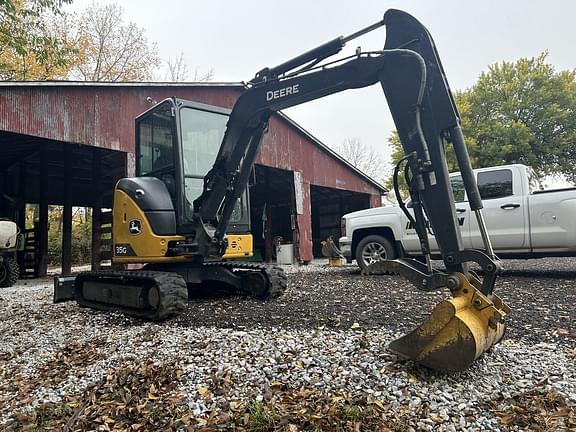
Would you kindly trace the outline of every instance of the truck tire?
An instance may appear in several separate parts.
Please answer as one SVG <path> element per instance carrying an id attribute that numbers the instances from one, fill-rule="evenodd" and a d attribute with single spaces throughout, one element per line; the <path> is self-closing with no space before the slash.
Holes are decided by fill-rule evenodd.
<path id="1" fill-rule="evenodd" d="M 10 287 L 14 285 L 18 279 L 19 275 L 19 268 L 17 262 L 14 258 L 10 257 L 4 257 L 2 261 L 0 261 L 0 288 L 6 287 Z"/>
<path id="2" fill-rule="evenodd" d="M 375 262 L 387 259 L 394 259 L 398 256 L 396 250 L 391 241 L 381 235 L 369 235 L 362 239 L 357 246 L 355 255 L 358 266 L 362 269 Z"/>

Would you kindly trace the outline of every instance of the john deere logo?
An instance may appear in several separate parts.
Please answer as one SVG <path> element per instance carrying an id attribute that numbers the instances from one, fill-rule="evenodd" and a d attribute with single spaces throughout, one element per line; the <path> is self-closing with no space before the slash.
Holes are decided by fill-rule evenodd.
<path id="1" fill-rule="evenodd" d="M 130 234 L 135 235 L 137 235 L 141 233 L 142 227 L 141 221 L 137 219 L 134 219 L 129 221 L 129 230 Z"/>

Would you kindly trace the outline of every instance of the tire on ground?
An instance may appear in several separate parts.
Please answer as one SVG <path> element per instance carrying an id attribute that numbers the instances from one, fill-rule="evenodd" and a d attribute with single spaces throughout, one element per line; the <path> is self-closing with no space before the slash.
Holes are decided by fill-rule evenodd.
<path id="1" fill-rule="evenodd" d="M 18 279 L 19 275 L 19 268 L 16 260 L 12 257 L 4 257 L 0 264 L 0 287 L 10 287 L 14 285 Z"/>
<path id="2" fill-rule="evenodd" d="M 363 269 L 374 262 L 386 259 L 394 259 L 398 256 L 395 247 L 391 241 L 380 235 L 368 235 L 361 240 L 356 248 L 355 258 L 360 269 Z"/>

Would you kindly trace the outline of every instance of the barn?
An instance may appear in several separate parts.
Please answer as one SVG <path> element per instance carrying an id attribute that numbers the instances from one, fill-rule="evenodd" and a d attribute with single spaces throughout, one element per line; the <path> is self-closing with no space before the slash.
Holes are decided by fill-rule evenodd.
<path id="1" fill-rule="evenodd" d="M 230 109 L 245 87 L 240 83 L 99 83 L 77 82 L 0 82 L 0 217 L 12 218 L 27 232 L 26 249 L 20 258 L 22 268 L 32 276 L 46 275 L 48 260 L 48 213 L 51 206 L 62 206 L 62 273 L 67 275 L 71 271 L 72 208 L 89 208 L 92 221 L 92 268 L 99 268 L 102 261 L 110 258 L 110 221 L 108 209 L 112 207 L 113 188 L 118 179 L 134 174 L 135 160 L 134 135 L 134 118 L 157 102 L 171 96 Z M 380 205 L 385 188 L 355 168 L 284 114 L 278 113 L 273 116 L 260 149 L 250 186 L 252 230 L 256 255 L 265 260 L 271 260 L 274 239 L 293 245 L 294 262 L 307 263 L 320 254 L 320 241 L 330 235 L 339 236 L 341 215 L 351 211 Z M 26 205 L 35 205 L 35 221 L 26 223 Z"/>

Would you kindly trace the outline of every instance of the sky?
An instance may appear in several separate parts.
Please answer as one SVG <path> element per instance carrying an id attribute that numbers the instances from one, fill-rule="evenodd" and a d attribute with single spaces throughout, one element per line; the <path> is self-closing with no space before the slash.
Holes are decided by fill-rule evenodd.
<path id="1" fill-rule="evenodd" d="M 576 14 L 576 0 L 475 0 L 389 0 L 336 0 L 244 1 L 222 0 L 116 0 L 99 0 L 98 3 L 117 3 L 124 8 L 126 21 L 130 21 L 145 29 L 149 41 L 157 44 L 160 58 L 177 58 L 182 52 L 190 69 L 197 68 L 200 73 L 213 69 L 215 82 L 233 82 L 248 81 L 262 68 L 279 64 L 338 36 L 345 36 L 380 20 L 387 9 L 394 8 L 403 10 L 413 15 L 427 27 L 435 42 L 452 91 L 470 88 L 484 70 L 496 62 L 516 60 L 523 57 L 534 57 L 547 50 L 549 62 L 558 70 L 576 69 L 574 18 Z M 395 128 L 380 85 L 363 89 L 345 92 L 285 110 L 286 114 L 326 145 L 334 147 L 347 138 L 358 138 L 363 144 L 376 149 L 387 161 L 390 153 L 387 140 Z M 358 45 L 365 51 L 382 49 L 385 41 L 385 29 L 381 28 L 361 38 L 351 41 L 337 57 L 353 53 Z M 93 0 L 74 0 L 68 11 L 81 11 Z"/>

